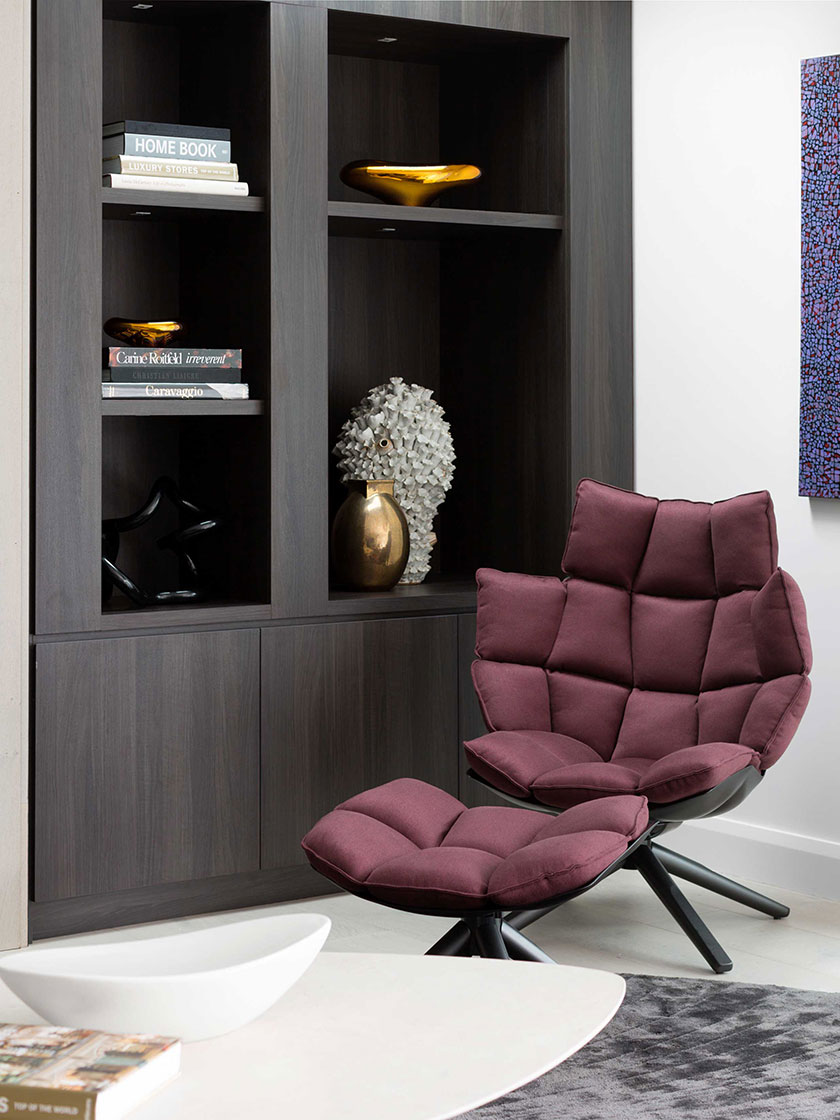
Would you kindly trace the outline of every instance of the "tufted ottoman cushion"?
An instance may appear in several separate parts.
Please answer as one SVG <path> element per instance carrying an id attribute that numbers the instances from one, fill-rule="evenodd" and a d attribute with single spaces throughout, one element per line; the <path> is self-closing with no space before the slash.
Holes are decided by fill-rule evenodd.
<path id="1" fill-rule="evenodd" d="M 578 805 L 556 817 L 524 809 L 501 807 L 467 808 L 454 797 L 422 781 L 404 777 L 350 798 L 320 820 L 303 839 L 302 846 L 313 867 L 347 891 L 387 904 L 450 911 L 531 907 L 587 884 L 614 862 L 648 826 L 647 801 L 641 796 L 613 796 Z"/>

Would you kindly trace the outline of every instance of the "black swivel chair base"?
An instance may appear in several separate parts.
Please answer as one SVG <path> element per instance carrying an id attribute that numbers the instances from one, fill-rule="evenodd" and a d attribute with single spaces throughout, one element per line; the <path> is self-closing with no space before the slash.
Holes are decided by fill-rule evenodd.
<path id="1" fill-rule="evenodd" d="M 673 875 L 777 919 L 784 918 L 790 914 L 789 907 L 715 872 L 699 863 L 660 845 L 653 838 L 685 821 L 718 815 L 738 805 L 763 777 L 762 773 L 751 767 L 734 775 L 709 791 L 670 805 L 650 806 L 653 828 L 642 844 L 634 847 L 622 862 L 624 868 L 637 870 L 713 970 L 720 975 L 730 971 L 734 964 L 673 879 Z M 519 931 L 555 909 L 565 900 L 541 909 L 515 912 L 502 918 L 502 925 L 509 930 Z M 469 776 L 500 799 L 515 805 L 557 815 L 560 810 L 502 793 L 471 770 Z"/>
<path id="2" fill-rule="evenodd" d="M 625 851 L 588 883 L 547 900 L 544 906 L 534 909 L 513 911 L 506 914 L 500 910 L 476 911 L 443 911 L 425 908 L 415 908 L 402 905 L 395 908 L 409 912 L 445 917 L 458 917 L 457 923 L 428 950 L 425 955 L 463 957 L 478 956 L 490 959 L 505 959 L 555 964 L 553 959 L 523 934 L 521 930 L 570 900 L 587 892 L 621 868 L 635 866 L 634 862 L 641 850 L 649 845 L 655 826 L 648 828 L 627 846 Z"/>
<path id="3" fill-rule="evenodd" d="M 740 884 L 683 855 L 663 847 L 657 843 L 652 843 L 651 849 L 662 866 L 671 874 L 765 914 L 775 919 L 787 917 L 791 912 L 788 906 Z"/>
<path id="4" fill-rule="evenodd" d="M 466 915 L 428 950 L 426 955 L 462 957 L 475 955 L 486 958 L 551 963 L 556 963 L 520 931 L 559 907 L 569 899 L 563 899 L 538 909 L 514 911 L 505 915 L 500 911 Z M 673 880 L 660 859 L 658 847 L 648 840 L 637 846 L 620 863 L 624 868 L 638 870 L 642 876 L 712 969 L 719 974 L 730 971 L 734 964 Z M 574 892 L 570 897 L 583 892 Z"/>
<path id="5" fill-rule="evenodd" d="M 513 926 L 506 921 L 501 912 L 478 914 L 472 917 L 462 919 L 427 951 L 426 955 L 463 957 L 474 955 L 489 959 L 504 959 L 552 964 L 556 962 Z"/>

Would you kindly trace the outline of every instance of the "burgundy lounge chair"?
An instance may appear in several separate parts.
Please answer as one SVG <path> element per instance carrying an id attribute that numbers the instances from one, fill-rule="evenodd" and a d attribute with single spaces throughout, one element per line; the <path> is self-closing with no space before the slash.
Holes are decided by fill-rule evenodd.
<path id="1" fill-rule="evenodd" d="M 563 562 L 566 580 L 479 570 L 477 656 L 472 675 L 489 733 L 464 745 L 474 776 L 515 804 L 566 810 L 609 795 L 643 795 L 648 799 L 654 837 L 689 820 L 717 815 L 739 805 L 786 749 L 808 703 L 811 654 L 804 602 L 795 581 L 777 566 L 776 527 L 770 495 L 763 491 L 712 504 L 658 500 L 584 479 L 579 485 Z M 670 877 L 670 873 L 781 919 L 790 909 L 651 841 L 637 850 L 633 863 L 716 972 L 728 971 L 732 964 Z"/>
<path id="2" fill-rule="evenodd" d="M 317 823 L 302 842 L 313 867 L 350 892 L 395 908 L 459 919 L 429 953 L 549 960 L 520 930 L 621 867 L 639 871 L 716 972 L 728 971 L 733 964 L 670 877 L 669 871 L 779 918 L 789 909 L 654 843 L 652 838 L 686 820 L 715 815 L 739 804 L 786 748 L 808 702 L 810 653 L 803 600 L 793 580 L 776 566 L 775 522 L 766 491 L 714 504 L 660 501 L 585 480 L 580 484 L 564 560 L 568 580 L 480 570 L 475 684 L 489 733 L 465 745 L 475 778 L 518 807 L 468 808 L 449 794 L 409 778 L 352 797 Z"/>

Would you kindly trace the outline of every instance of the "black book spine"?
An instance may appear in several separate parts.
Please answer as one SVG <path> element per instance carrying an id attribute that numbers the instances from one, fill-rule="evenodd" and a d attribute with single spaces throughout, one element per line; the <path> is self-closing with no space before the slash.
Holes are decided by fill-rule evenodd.
<path id="1" fill-rule="evenodd" d="M 140 366 L 106 367 L 103 371 L 102 378 L 103 382 L 128 382 L 165 384 L 208 383 L 239 384 L 242 379 L 242 370 L 237 368 L 193 365 L 187 367 L 166 365 L 152 367 Z"/>
<path id="2" fill-rule="evenodd" d="M 207 139 L 225 141 L 230 141 L 230 128 L 145 121 L 127 120 L 106 124 L 103 129 L 103 135 L 108 136 L 124 132 L 129 133 Z"/>

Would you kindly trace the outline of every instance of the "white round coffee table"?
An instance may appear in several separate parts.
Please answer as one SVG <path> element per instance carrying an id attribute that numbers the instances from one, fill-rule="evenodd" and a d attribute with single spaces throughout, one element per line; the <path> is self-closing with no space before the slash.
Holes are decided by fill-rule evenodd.
<path id="1" fill-rule="evenodd" d="M 489 960 L 322 952 L 305 976 L 264 1017 L 228 1036 L 184 1046 L 181 1078 L 132 1115 L 140 1120 L 228 1120 L 234 1116 L 286 1117 L 296 1120 L 445 1120 L 489 1101 L 543 1074 L 583 1046 L 609 1022 L 623 1000 L 625 985 L 621 977 L 601 971 L 561 966 Z"/>
<path id="2" fill-rule="evenodd" d="M 137 1120 L 227 1120 L 238 1116 L 302 1120 L 444 1120 L 484 1104 L 543 1074 L 582 1047 L 608 1023 L 624 999 L 625 981 L 607 972 L 572 967 L 493 960 L 322 952 L 302 979 L 262 1017 L 229 1035 L 184 1045 L 180 1078 L 130 1115 Z M 37 1017 L 0 984 L 0 1022 L 37 1023 Z"/>

